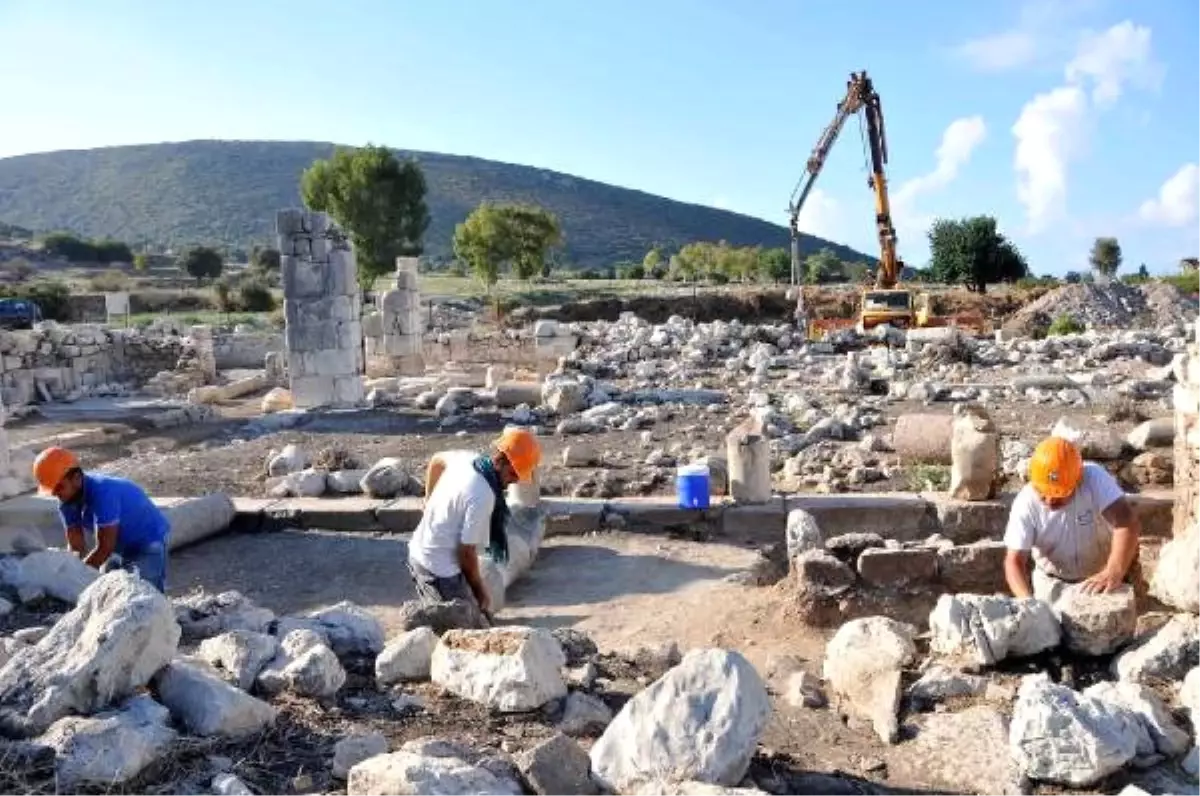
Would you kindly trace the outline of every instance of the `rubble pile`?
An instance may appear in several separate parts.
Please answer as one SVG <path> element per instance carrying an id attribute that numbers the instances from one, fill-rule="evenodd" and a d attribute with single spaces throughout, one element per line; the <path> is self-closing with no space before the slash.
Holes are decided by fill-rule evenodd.
<path id="1" fill-rule="evenodd" d="M 175 367 L 184 343 L 176 334 L 161 334 L 156 330 L 107 329 L 97 326 L 64 326 L 51 321 L 37 323 L 32 330 L 0 331 L 0 397 L 11 407 L 52 400 L 71 400 L 94 395 L 124 395 L 163 369 Z"/>
<path id="2" fill-rule="evenodd" d="M 1025 334 L 1044 331 L 1057 317 L 1066 316 L 1090 328 L 1128 329 L 1137 327 L 1188 323 L 1196 317 L 1196 305 L 1171 284 L 1151 283 L 1135 286 L 1114 281 L 1107 284 L 1072 284 L 1055 289 L 1023 307 L 1005 325 L 1006 329 Z"/>

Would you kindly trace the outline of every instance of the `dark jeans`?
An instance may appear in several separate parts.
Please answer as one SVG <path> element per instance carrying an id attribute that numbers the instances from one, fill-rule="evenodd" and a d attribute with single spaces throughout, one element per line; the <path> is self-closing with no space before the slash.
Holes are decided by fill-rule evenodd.
<path id="1" fill-rule="evenodd" d="M 413 579 L 417 595 L 424 602 L 447 602 L 455 600 L 464 600 L 473 604 L 477 605 L 477 601 L 471 588 L 465 577 L 461 572 L 451 577 L 439 577 L 428 571 L 416 563 L 409 561 L 408 566 Z"/>
<path id="2" fill-rule="evenodd" d="M 136 551 L 127 552 L 124 556 L 114 555 L 102 566 L 101 571 L 106 572 L 119 568 L 137 575 L 165 594 L 165 584 L 168 564 L 167 541 L 154 543 Z"/>

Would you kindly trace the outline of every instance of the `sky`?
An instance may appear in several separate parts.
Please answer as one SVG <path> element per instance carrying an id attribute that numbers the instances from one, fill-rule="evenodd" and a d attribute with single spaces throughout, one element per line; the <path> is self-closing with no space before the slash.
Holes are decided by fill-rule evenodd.
<path id="1" fill-rule="evenodd" d="M 468 155 L 537 166 L 787 224 L 789 200 L 821 131 L 832 119 L 850 71 L 868 70 L 883 101 L 890 155 L 888 174 L 902 258 L 912 266 L 927 262 L 927 228 L 934 218 L 992 214 L 1040 275 L 1087 269 L 1088 248 L 1097 236 L 1117 236 L 1125 253 L 1124 269 L 1173 274 L 1180 259 L 1200 252 L 1200 5 L 1194 0 L 1005 0 L 996 3 L 781 0 L 349 0 L 345 2 L 209 0 L 200 5 L 174 0 L 0 0 L 0 36 L 6 54 L 0 76 L 0 157 L 54 150 L 209 138 L 331 141 Z M 802 230 L 877 254 L 873 204 L 858 123 L 850 121 L 801 213 Z"/>

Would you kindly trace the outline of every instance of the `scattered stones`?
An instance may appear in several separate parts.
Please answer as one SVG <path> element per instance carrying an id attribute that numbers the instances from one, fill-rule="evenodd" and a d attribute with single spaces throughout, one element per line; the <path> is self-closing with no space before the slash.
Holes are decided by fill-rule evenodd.
<path id="1" fill-rule="evenodd" d="M 332 765 L 332 774 L 334 778 L 342 780 L 346 779 L 351 768 L 363 761 L 388 752 L 388 741 L 381 733 L 377 732 L 350 735 L 338 741 L 334 746 L 334 757 Z"/>
<path id="2" fill-rule="evenodd" d="M 562 717 L 558 726 L 563 733 L 575 737 L 598 735 L 604 731 L 613 719 L 613 711 L 597 697 L 577 691 L 571 691 L 565 700 Z"/>
<path id="3" fill-rule="evenodd" d="M 360 483 L 361 491 L 369 497 L 378 498 L 391 498 L 417 493 L 416 484 L 399 459 L 389 457 L 379 460 L 363 475 Z"/>
<path id="4" fill-rule="evenodd" d="M 402 630 L 410 630 L 420 627 L 428 627 L 440 635 L 451 629 L 483 629 L 489 625 L 475 603 L 463 600 L 459 600 L 437 603 L 427 603 L 415 600 L 403 603 L 396 622 Z"/>
<path id="5" fill-rule="evenodd" d="M 1078 584 L 1067 587 L 1055 605 L 1061 625 L 1063 641 L 1068 650 L 1087 655 L 1098 656 L 1112 653 L 1129 643 L 1134 638 L 1137 622 L 1136 599 L 1132 587 L 1125 586 L 1113 592 L 1092 594 L 1084 592 Z"/>
<path id="6" fill-rule="evenodd" d="M 1159 556 L 1158 564 L 1150 584 L 1150 595 L 1179 610 L 1200 615 L 1200 527 L 1193 526 L 1183 534 L 1172 539 L 1163 546 Z"/>
<path id="7" fill-rule="evenodd" d="M 513 779 L 498 776 L 487 768 L 469 763 L 456 756 L 442 756 L 402 750 L 391 753 L 377 755 L 354 765 L 347 774 L 347 796 L 389 796 L 395 794 L 477 794 L 481 796 L 518 796 L 523 792 L 520 784 Z"/>
<path id="8" fill-rule="evenodd" d="M 96 580 L 98 573 L 70 551 L 57 549 L 49 549 L 29 554 L 21 559 L 18 568 L 7 578 L 5 584 L 17 591 L 24 602 L 44 594 L 74 605 L 84 590 Z"/>
<path id="9" fill-rule="evenodd" d="M 182 630 L 182 636 L 185 640 L 196 641 L 216 636 L 229 631 L 245 630 L 265 633 L 276 618 L 272 611 L 259 607 L 239 592 L 227 591 L 215 595 L 202 592 L 174 599 L 175 618 Z"/>
<path id="10" fill-rule="evenodd" d="M 266 472 L 269 477 L 281 477 L 304 470 L 310 465 L 310 458 L 297 445 L 289 444 L 278 453 L 271 456 L 268 460 L 266 466 Z"/>
<path id="11" fill-rule="evenodd" d="M 823 672 L 824 678 L 834 693 L 850 710 L 871 722 L 878 736 L 886 743 L 896 743 L 899 727 L 897 715 L 901 693 L 901 669 L 912 662 L 916 653 L 913 628 L 885 617 L 868 617 L 849 621 L 841 627 L 827 645 Z"/>
<path id="12" fill-rule="evenodd" d="M 173 658 L 181 634 L 170 605 L 162 594 L 137 576 L 119 570 L 101 576 L 81 594 L 77 606 L 61 618 L 39 644 L 20 648 L 0 671 L 0 732 L 21 737 L 43 733 L 53 722 L 69 714 L 91 714 L 134 694 L 135 690 L 147 684 L 153 675 Z"/>
<path id="13" fill-rule="evenodd" d="M 1020 600 L 1006 597 L 961 594 L 941 596 L 930 616 L 931 649 L 938 654 L 959 658 L 977 665 L 989 666 L 1011 657 L 1024 657 L 1058 646 L 1063 632 L 1048 604 L 1034 598 Z"/>
<path id="14" fill-rule="evenodd" d="M 578 794 L 587 795 L 599 793 L 599 789 L 590 777 L 590 759 L 577 743 L 561 733 L 559 733 L 516 756 L 516 762 L 522 774 L 534 793 L 549 796 L 556 794 Z"/>
<path id="15" fill-rule="evenodd" d="M 793 509 L 788 514 L 786 530 L 786 542 L 787 556 L 789 561 L 810 550 L 822 550 L 824 546 L 824 538 L 816 519 L 808 512 L 802 509 Z"/>
<path id="16" fill-rule="evenodd" d="M 168 723 L 170 712 L 148 696 L 136 696 L 117 709 L 102 712 L 90 717 L 64 717 L 54 722 L 46 732 L 36 739 L 37 743 L 55 750 L 55 776 L 60 790 L 71 791 L 83 785 L 109 787 L 127 782 L 163 756 L 178 736 Z"/>
<path id="17" fill-rule="evenodd" d="M 736 785 L 744 777 L 761 734 L 770 715 L 770 703 L 766 688 L 755 669 L 737 652 L 713 649 L 691 651 L 675 668 L 629 700 L 590 751 L 593 775 L 602 787 L 626 792 L 645 782 L 666 763 L 680 780 L 694 780 L 723 785 Z"/>
<path id="18" fill-rule="evenodd" d="M 1167 707 L 1154 691 L 1146 686 L 1125 681 L 1116 683 L 1102 682 L 1089 687 L 1083 693 L 1088 696 L 1123 707 L 1135 714 L 1149 734 L 1158 753 L 1170 758 L 1182 755 L 1190 746 L 1189 734 L 1178 726 L 1171 717 Z"/>
<path id="19" fill-rule="evenodd" d="M 889 774 L 922 781 L 951 793 L 1021 794 L 1020 773 L 1006 749 L 1009 739 L 1008 721 L 995 708 L 985 705 L 975 705 L 960 711 L 928 714 L 920 719 L 915 738 L 897 747 L 888 764 Z"/>
<path id="20" fill-rule="evenodd" d="M 221 773 L 214 776 L 211 782 L 211 788 L 216 795 L 220 796 L 253 796 L 254 792 L 243 782 L 235 775 L 228 773 Z"/>
<path id="21" fill-rule="evenodd" d="M 404 633 L 386 645 L 384 649 L 377 657 L 375 663 L 376 682 L 380 685 L 389 685 L 397 682 L 429 679 L 433 652 L 438 642 L 438 635 L 429 627 L 421 627 Z"/>
<path id="22" fill-rule="evenodd" d="M 983 694 L 987 689 L 989 682 L 987 678 L 957 671 L 940 664 L 933 664 L 923 672 L 920 678 L 908 688 L 908 694 L 912 699 L 933 703 L 957 697 L 973 696 Z"/>
<path id="23" fill-rule="evenodd" d="M 788 677 L 785 686 L 784 697 L 790 706 L 800 708 L 818 709 L 827 706 L 827 698 L 822 688 L 819 678 L 804 670 L 793 671 Z"/>
<path id="24" fill-rule="evenodd" d="M 274 694 L 286 689 L 301 695 L 316 698 L 332 697 L 344 684 L 347 676 L 336 655 L 325 643 L 324 637 L 316 631 L 305 629 L 289 630 L 280 643 L 278 653 L 259 674 L 257 683 L 267 694 Z"/>
<path id="25" fill-rule="evenodd" d="M 240 738 L 260 731 L 273 723 L 276 716 L 276 708 L 225 682 L 205 669 L 182 661 L 177 661 L 165 667 L 155 676 L 154 685 L 161 701 L 170 711 L 173 718 L 195 735 Z"/>
<path id="26" fill-rule="evenodd" d="M 567 689 L 560 670 L 567 663 L 561 647 L 549 632 L 538 628 L 513 627 L 485 630 L 451 630 L 442 635 L 432 655 L 431 680 L 457 695 L 502 712 L 517 712 L 537 709 L 548 702 L 566 695 Z"/>
<path id="27" fill-rule="evenodd" d="M 319 624 L 328 638 L 329 645 L 337 655 L 370 655 L 380 653 L 384 647 L 384 633 L 382 625 L 374 615 L 352 602 L 342 601 L 331 607 L 319 609 L 310 613 L 309 617 Z"/>
<path id="28" fill-rule="evenodd" d="M 228 673 L 233 682 L 244 691 L 249 691 L 262 670 L 278 651 L 279 642 L 276 637 L 247 630 L 234 630 L 202 641 L 197 650 L 198 657 Z"/>
<path id="29" fill-rule="evenodd" d="M 1129 763 L 1138 754 L 1138 737 L 1144 733 L 1136 716 L 1107 702 L 1050 682 L 1045 674 L 1025 676 L 1020 687 L 1011 722 L 1010 747 L 1013 757 L 1024 774 L 1034 780 L 1087 788 Z"/>

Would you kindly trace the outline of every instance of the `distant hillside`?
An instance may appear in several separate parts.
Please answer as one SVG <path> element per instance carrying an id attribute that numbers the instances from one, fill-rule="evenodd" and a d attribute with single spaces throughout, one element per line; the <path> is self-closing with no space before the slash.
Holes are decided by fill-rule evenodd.
<path id="1" fill-rule="evenodd" d="M 331 155 L 333 144 L 309 142 L 193 141 L 187 142 L 57 152 L 0 159 L 0 220 L 36 230 L 70 230 L 89 237 L 112 237 L 134 244 L 182 245 L 205 242 L 247 247 L 254 243 L 273 243 L 275 210 L 299 204 L 299 175 L 315 160 Z M 787 228 L 743 215 L 686 203 L 542 169 L 461 156 L 414 152 L 426 172 L 432 221 L 426 236 L 426 255 L 439 259 L 449 255 L 454 226 L 483 200 L 534 202 L 555 212 L 564 226 L 567 262 L 584 267 L 607 266 L 624 259 L 640 259 L 655 243 L 675 247 L 696 240 L 725 240 L 734 245 L 788 246 Z M 806 254 L 828 245 L 844 259 L 875 261 L 871 257 L 823 239 L 805 236 L 801 248 Z"/>

